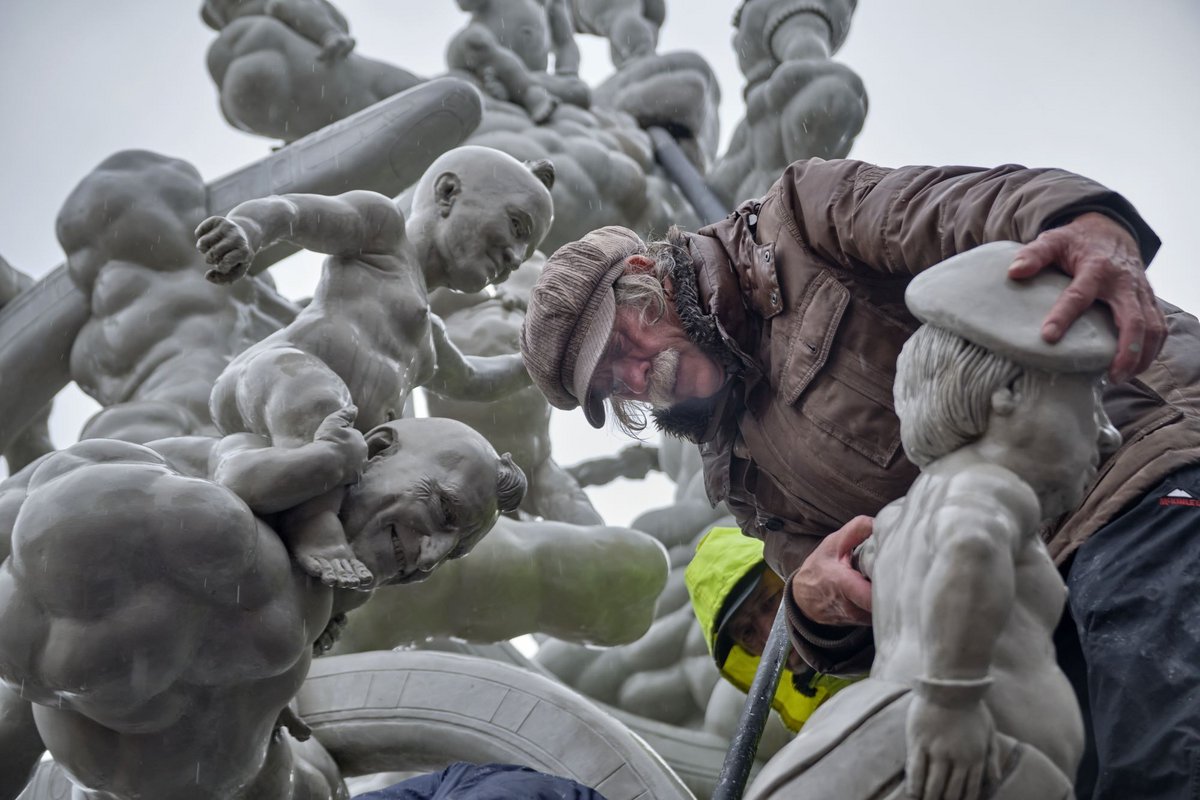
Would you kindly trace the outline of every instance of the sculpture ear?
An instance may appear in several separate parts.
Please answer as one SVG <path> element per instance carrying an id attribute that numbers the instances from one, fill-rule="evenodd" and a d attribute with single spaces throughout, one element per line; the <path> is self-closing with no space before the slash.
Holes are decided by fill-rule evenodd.
<path id="1" fill-rule="evenodd" d="M 1010 384 L 997 389 L 992 393 L 991 400 L 992 412 L 997 415 L 1004 416 L 1010 415 L 1016 407 L 1018 400 L 1017 394 L 1013 386 Z"/>
<path id="2" fill-rule="evenodd" d="M 384 424 L 372 429 L 365 438 L 368 450 L 368 459 L 373 459 L 377 456 L 391 452 L 396 449 L 397 444 L 395 431 L 390 425 Z"/>
<path id="3" fill-rule="evenodd" d="M 552 189 L 555 182 L 556 172 L 554 165 L 549 159 L 539 159 L 524 162 L 526 166 L 533 174 L 548 190 Z"/>
<path id="4" fill-rule="evenodd" d="M 454 172 L 446 172 L 437 176 L 434 182 L 434 190 L 435 200 L 442 216 L 448 216 L 453 205 L 462 190 L 461 180 Z"/>

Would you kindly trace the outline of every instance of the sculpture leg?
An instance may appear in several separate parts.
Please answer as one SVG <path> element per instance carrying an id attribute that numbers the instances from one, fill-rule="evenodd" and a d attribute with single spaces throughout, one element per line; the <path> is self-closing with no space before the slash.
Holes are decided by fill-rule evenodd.
<path id="1" fill-rule="evenodd" d="M 1067 576 L 1069 609 L 1077 627 L 1087 678 L 1086 695 L 1079 700 L 1090 707 L 1089 751 L 1094 747 L 1098 768 L 1094 779 L 1082 774 L 1077 797 L 1096 799 L 1127 797 L 1188 797 L 1200 790 L 1200 733 L 1195 725 L 1200 713 L 1200 608 L 1200 507 L 1200 466 L 1180 470 L 1144 496 L 1138 503 L 1094 534 L 1078 551 Z M 1192 497 L 1167 496 L 1176 490 Z"/>
<path id="2" fill-rule="evenodd" d="M 535 81 L 519 57 L 500 44 L 489 30 L 481 25 L 473 24 L 462 30 L 451 42 L 447 49 L 447 65 L 453 69 L 463 69 L 479 77 L 486 91 L 490 81 L 497 82 L 509 98 L 523 106 L 535 122 L 542 123 L 550 117 L 557 105 L 556 99 L 542 86 Z"/>
<path id="3" fill-rule="evenodd" d="M 526 499 L 526 503 L 533 512 L 547 519 L 581 525 L 602 525 L 603 520 L 575 479 L 551 458 L 547 458 L 531 475 Z"/>
<path id="4" fill-rule="evenodd" d="M 45 748 L 35 724 L 30 701 L 20 697 L 17 692 L 0 683 L 0 753 L 4 754 L 0 761 L 0 800 L 11 800 L 19 795 L 32 774 Z"/>

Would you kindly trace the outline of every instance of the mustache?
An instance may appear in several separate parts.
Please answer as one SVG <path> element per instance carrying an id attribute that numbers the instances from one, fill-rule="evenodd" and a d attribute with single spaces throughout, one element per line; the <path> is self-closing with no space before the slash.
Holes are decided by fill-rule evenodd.
<path id="1" fill-rule="evenodd" d="M 647 396 L 652 407 L 668 407 L 674 402 L 674 392 L 676 384 L 680 357 L 679 351 L 675 349 L 668 349 L 653 357 L 647 379 Z"/>

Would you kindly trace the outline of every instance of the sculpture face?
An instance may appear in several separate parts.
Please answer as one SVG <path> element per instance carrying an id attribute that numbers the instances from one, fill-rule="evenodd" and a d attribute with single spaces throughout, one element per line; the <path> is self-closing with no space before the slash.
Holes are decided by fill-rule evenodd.
<path id="1" fill-rule="evenodd" d="M 367 436 L 372 456 L 360 482 L 349 489 L 341 515 L 348 539 L 358 558 L 375 574 L 378 583 L 406 583 L 420 581 L 445 560 L 465 556 L 493 526 L 498 516 L 497 481 L 499 458 L 484 438 L 462 424 L 447 420 L 410 419 L 379 426 Z"/>
<path id="2" fill-rule="evenodd" d="M 462 173 L 461 184 L 437 220 L 436 244 L 439 256 L 445 265 L 445 282 L 450 288 L 464 292 L 479 291 L 489 284 L 501 282 L 527 258 L 549 230 L 553 214 L 550 193 L 529 171 L 511 159 L 504 170 L 474 170 Z"/>
<path id="3" fill-rule="evenodd" d="M 1044 518 L 1051 518 L 1078 506 L 1096 476 L 1101 457 L 1119 446 L 1120 436 L 1103 410 L 1097 376 L 1090 374 L 1053 374 L 1035 397 L 1020 399 L 1010 415 L 994 412 L 992 427 L 998 427 L 1023 460 L 1019 474 L 1038 492 Z"/>

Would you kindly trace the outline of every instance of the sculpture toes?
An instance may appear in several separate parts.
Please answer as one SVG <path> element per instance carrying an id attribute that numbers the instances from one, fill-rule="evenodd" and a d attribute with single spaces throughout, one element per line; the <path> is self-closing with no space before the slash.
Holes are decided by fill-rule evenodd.
<path id="1" fill-rule="evenodd" d="M 328 559 L 319 556 L 308 555 L 300 556 L 297 560 L 303 570 L 312 577 L 317 578 L 325 585 L 332 587 L 337 586 L 337 576 L 332 562 Z"/>
<path id="2" fill-rule="evenodd" d="M 352 566 L 349 559 L 342 558 L 335 561 L 335 572 L 338 588 L 348 588 L 352 589 L 358 587 L 360 580 Z"/>
<path id="3" fill-rule="evenodd" d="M 365 588 L 371 586 L 374 582 L 374 574 L 362 562 L 357 559 L 351 559 L 351 563 L 360 581 L 360 588 Z"/>

